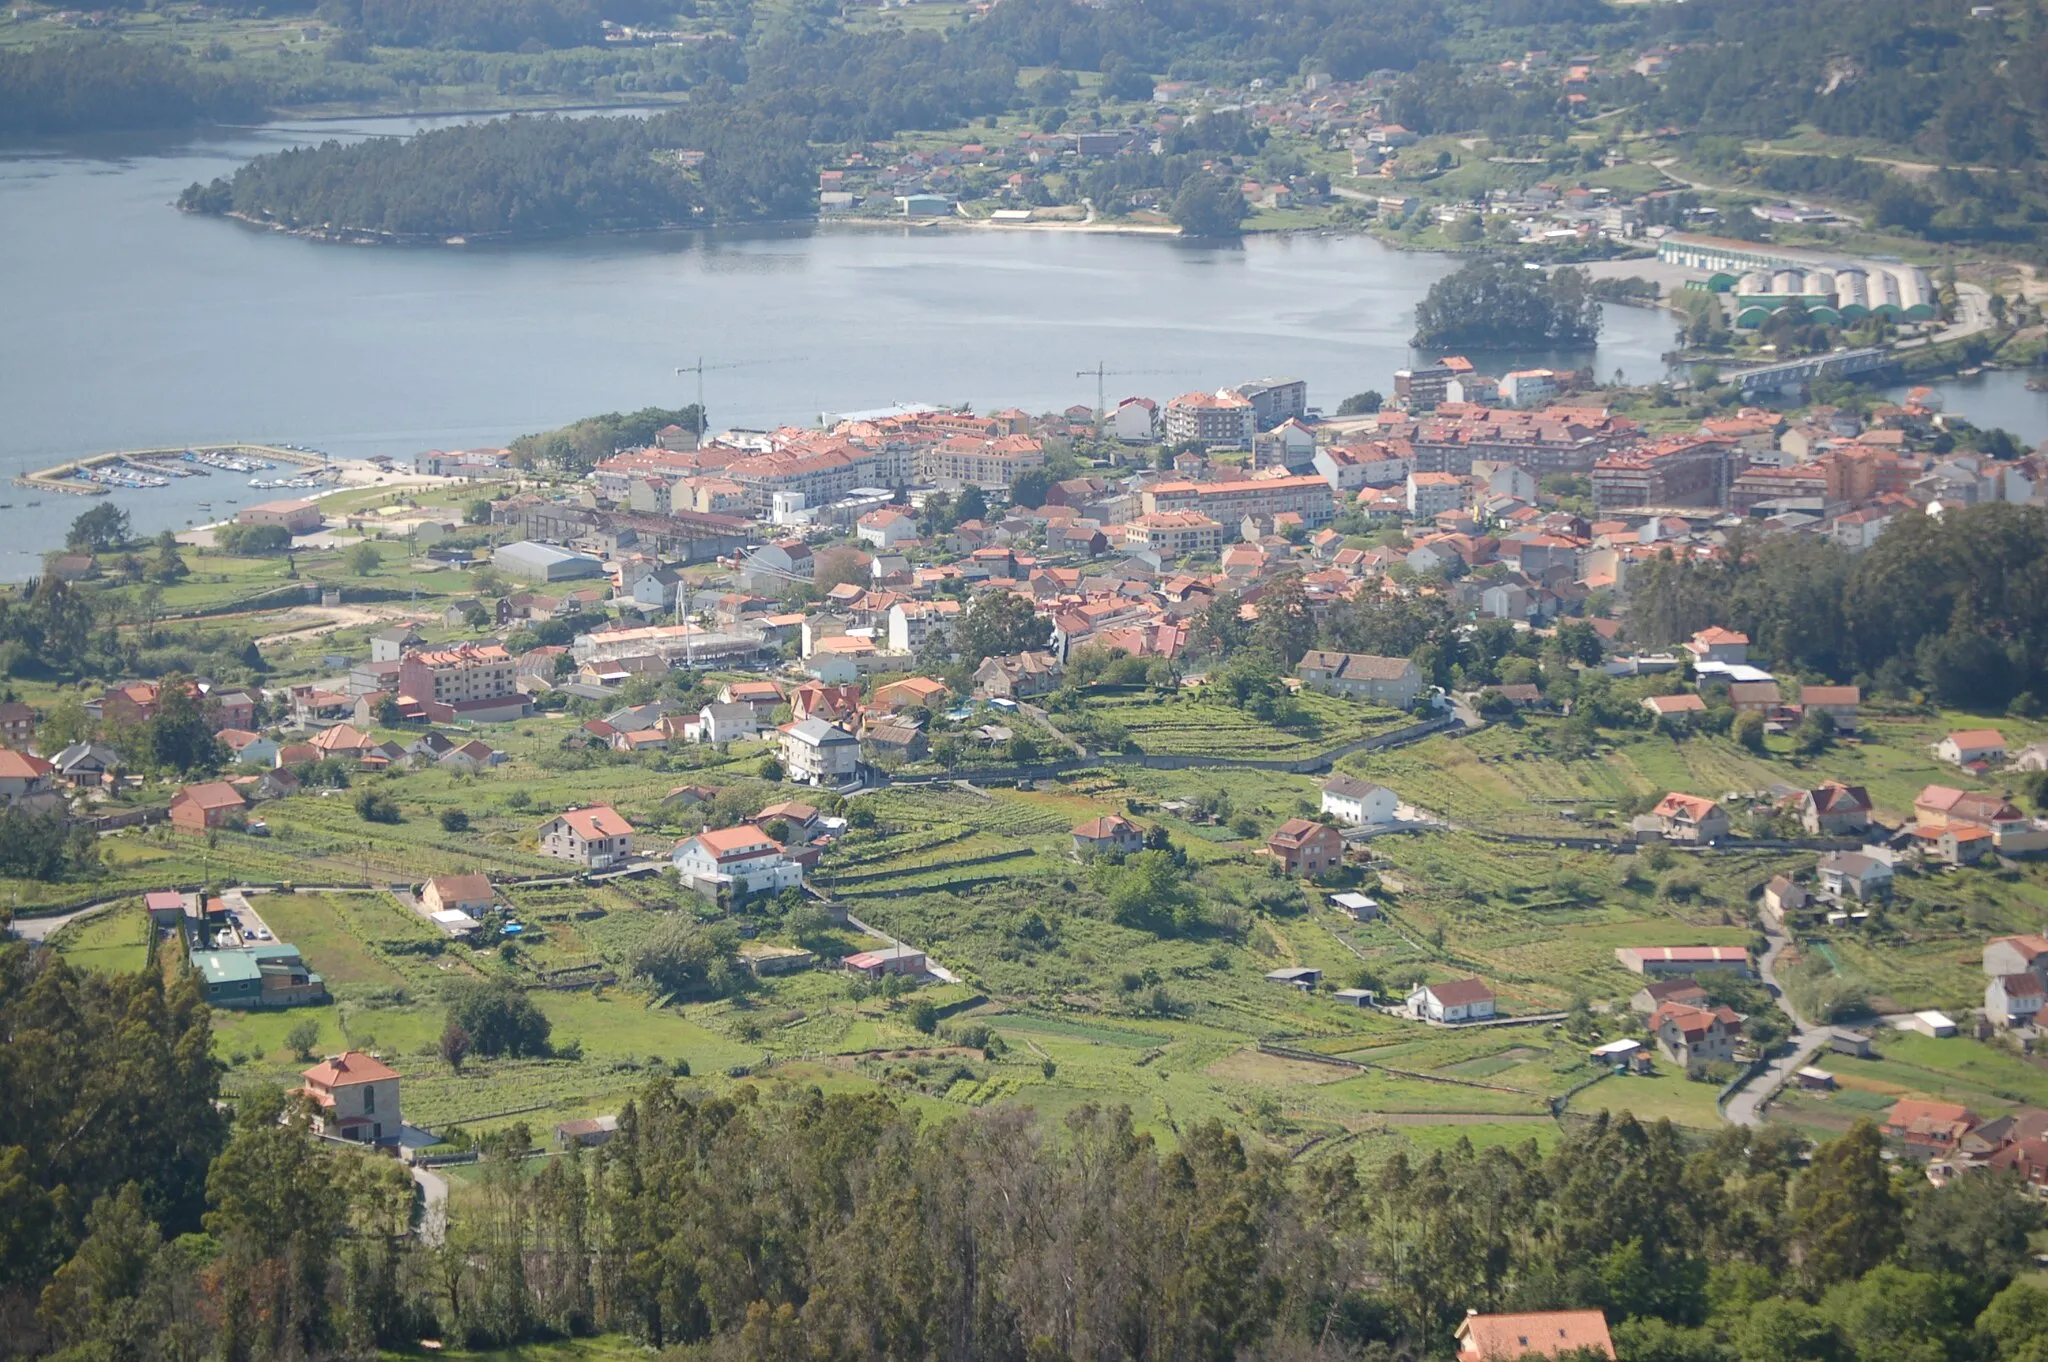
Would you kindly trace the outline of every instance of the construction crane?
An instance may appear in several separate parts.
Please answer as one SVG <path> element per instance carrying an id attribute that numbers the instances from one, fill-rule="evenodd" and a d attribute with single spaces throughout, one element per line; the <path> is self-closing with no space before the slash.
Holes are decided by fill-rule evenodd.
<path id="1" fill-rule="evenodd" d="M 1084 369 L 1076 372 L 1077 377 L 1093 376 L 1097 379 L 1098 399 L 1095 410 L 1098 423 L 1106 414 L 1106 376 L 1166 375 L 1189 373 L 1184 369 L 1146 369 L 1108 370 L 1105 362 L 1099 361 L 1097 366 L 1091 369 Z"/>
<path id="2" fill-rule="evenodd" d="M 691 374 L 696 375 L 696 402 L 698 429 L 695 433 L 701 437 L 708 433 L 708 416 L 705 405 L 704 374 L 708 371 L 722 371 L 780 363 L 800 362 L 803 357 L 791 357 L 784 359 L 753 360 L 708 365 L 701 354 L 694 364 L 675 367 L 676 376 Z"/>

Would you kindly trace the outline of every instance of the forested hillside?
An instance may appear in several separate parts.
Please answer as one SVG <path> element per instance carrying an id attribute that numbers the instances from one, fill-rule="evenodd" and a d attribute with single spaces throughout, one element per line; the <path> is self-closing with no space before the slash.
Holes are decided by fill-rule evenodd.
<path id="1" fill-rule="evenodd" d="M 1755 544 L 1737 536 L 1726 558 L 1708 562 L 1663 557 L 1644 564 L 1631 592 L 1630 627 L 1647 643 L 1671 643 L 1715 622 L 1747 631 L 1766 662 L 1829 676 L 1855 676 L 1862 685 L 1896 694 L 1923 688 L 1945 704 L 1982 710 L 2015 708 L 2034 715 L 2048 704 L 2048 513 L 2037 507 L 1993 504 L 1950 510 L 1939 516 L 1904 511 L 1870 550 L 1854 556 L 1826 539 L 1782 535 Z"/>
<path id="2" fill-rule="evenodd" d="M 376 233 L 405 237 L 598 231 L 797 217 L 812 210 L 814 169 L 800 122 L 792 118 L 770 119 L 750 109 L 705 106 L 649 119 L 517 118 L 434 131 L 403 141 L 380 139 L 291 150 L 256 159 L 227 180 L 189 188 L 179 202 L 188 210 L 234 213 L 297 230 Z"/>
<path id="3" fill-rule="evenodd" d="M 157 48 L 128 43 L 93 41 L 20 50 L 0 49 L 0 133 L 86 132 L 139 127 L 175 127 L 255 117 L 265 105 L 265 93 L 232 71 L 204 69 Z"/>

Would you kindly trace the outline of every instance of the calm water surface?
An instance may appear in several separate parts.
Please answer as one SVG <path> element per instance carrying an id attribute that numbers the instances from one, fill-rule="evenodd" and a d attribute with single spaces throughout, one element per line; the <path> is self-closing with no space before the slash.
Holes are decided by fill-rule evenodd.
<path id="1" fill-rule="evenodd" d="M 818 414 L 913 400 L 1046 410 L 1095 401 L 1094 364 L 1135 372 L 1109 379 L 1109 397 L 1172 394 L 1271 374 L 1301 375 L 1326 410 L 1360 388 L 1391 389 L 1391 371 L 1407 363 L 1413 304 L 1455 260 L 1393 251 L 1363 237 L 1256 239 L 1232 248 L 1070 233 L 771 228 L 467 249 L 395 249 L 325 245 L 177 213 L 168 206 L 185 184 L 223 174 L 258 152 L 335 137 L 406 134 L 427 120 L 366 120 L 344 124 L 290 124 L 210 135 L 0 149 L 0 476 L 107 449 L 242 439 L 306 444 L 350 457 L 495 443 L 595 412 L 692 401 L 696 384 L 673 370 L 706 357 L 706 395 L 716 425 L 815 422 Z M 1664 313 L 1612 306 L 1597 352 L 1474 357 L 1496 371 L 1514 363 L 1563 362 L 1641 380 L 1657 375 L 1673 329 Z M 0 579 L 26 577 L 86 500 L 47 496 L 33 509 L 23 489 L 0 485 Z M 197 503 L 251 497 L 242 480 L 217 476 L 114 496 L 147 532 L 211 518 Z"/>

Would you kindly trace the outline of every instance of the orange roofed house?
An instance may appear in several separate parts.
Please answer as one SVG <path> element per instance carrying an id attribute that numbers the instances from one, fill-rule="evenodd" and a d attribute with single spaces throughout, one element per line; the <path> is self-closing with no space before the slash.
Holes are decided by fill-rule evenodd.
<path id="1" fill-rule="evenodd" d="M 1712 843 L 1729 835 L 1730 823 L 1727 815 L 1715 801 L 1703 797 L 1672 791 L 1662 799 L 1652 812 L 1661 835 L 1670 842 Z"/>
<path id="2" fill-rule="evenodd" d="M 189 832 L 203 832 L 225 826 L 231 817 L 244 811 L 247 803 L 235 788 L 223 781 L 185 786 L 172 798 L 167 817 L 174 826 Z"/>
<path id="3" fill-rule="evenodd" d="M 1343 857 L 1343 838 L 1333 826 L 1298 817 L 1286 821 L 1267 840 L 1267 851 L 1289 875 L 1315 876 L 1340 867 Z"/>
<path id="4" fill-rule="evenodd" d="M 601 805 L 567 811 L 542 825 L 538 832 L 538 852 L 543 855 L 579 863 L 593 870 L 606 869 L 630 859 L 633 826 L 611 807 Z"/>
<path id="5" fill-rule="evenodd" d="M 1532 1356 L 1553 1357 L 1589 1348 L 1610 1360 L 1617 1356 L 1602 1312 L 1594 1309 L 1520 1314 L 1484 1315 L 1471 1311 L 1456 1331 L 1459 1359 L 1474 1362 L 1505 1362 Z"/>
<path id="6" fill-rule="evenodd" d="M 399 1085 L 401 1075 L 380 1061 L 362 1052 L 349 1051 L 325 1060 L 302 1073 L 306 1083 L 299 1091 L 314 1108 L 318 1132 L 341 1139 L 380 1144 L 397 1144 L 402 1130 Z"/>
<path id="7" fill-rule="evenodd" d="M 1925 1155 L 1946 1153 L 1981 1122 L 1975 1113 L 1963 1105 L 1913 1098 L 1902 1098 L 1893 1106 L 1884 1123 L 1884 1134 L 1905 1144 L 1910 1151 Z"/>

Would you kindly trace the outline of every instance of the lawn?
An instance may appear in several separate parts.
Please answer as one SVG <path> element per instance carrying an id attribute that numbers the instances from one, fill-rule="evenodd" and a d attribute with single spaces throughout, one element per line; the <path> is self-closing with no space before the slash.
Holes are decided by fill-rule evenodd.
<path id="1" fill-rule="evenodd" d="M 121 903 L 92 917 L 71 924 L 57 935 L 54 946 L 73 967 L 111 973 L 131 973 L 143 969 L 147 962 L 150 923 L 137 904 Z"/>
<path id="2" fill-rule="evenodd" d="M 1084 707 L 1092 719 L 1111 721 L 1123 728 L 1135 750 L 1154 755 L 1223 755 L 1245 758 L 1291 760 L 1312 755 L 1401 726 L 1408 718 L 1395 711 L 1306 691 L 1295 698 L 1308 720 L 1297 728 L 1284 729 L 1233 706 L 1191 693 L 1160 694 L 1141 691 L 1128 693 L 1089 693 Z"/>

